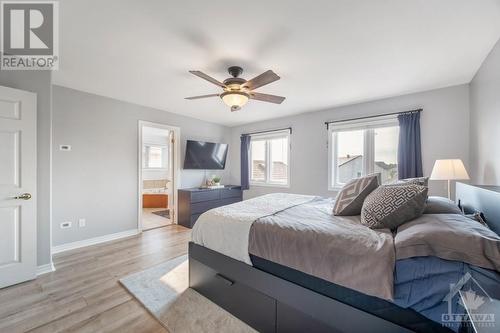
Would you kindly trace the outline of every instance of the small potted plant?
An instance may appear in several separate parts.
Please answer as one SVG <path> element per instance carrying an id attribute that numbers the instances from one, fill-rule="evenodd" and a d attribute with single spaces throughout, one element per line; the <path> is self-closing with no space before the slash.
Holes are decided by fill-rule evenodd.
<path id="1" fill-rule="evenodd" d="M 221 177 L 219 176 L 213 176 L 212 179 L 212 184 L 216 186 L 220 186 Z"/>

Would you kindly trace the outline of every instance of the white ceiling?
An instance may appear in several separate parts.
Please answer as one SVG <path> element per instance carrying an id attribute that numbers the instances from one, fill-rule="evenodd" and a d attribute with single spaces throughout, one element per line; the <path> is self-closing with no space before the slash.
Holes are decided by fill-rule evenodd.
<path id="1" fill-rule="evenodd" d="M 306 1 L 274 0 L 270 1 L 168 0 L 133 1 L 115 0 L 61 0 L 60 5 L 60 70 L 54 73 L 54 83 L 60 85 L 230 126 L 353 103 L 469 82 L 500 36 L 500 0 L 342 0 Z M 231 113 L 219 98 L 188 101 L 183 97 L 221 92 L 218 87 L 190 74 L 187 70 L 200 70 L 221 80 L 229 77 L 225 69 L 230 65 L 241 65 L 245 71 L 242 77 L 249 79 L 271 68 L 283 79 L 258 89 L 259 92 L 287 96 L 281 106 L 252 100 L 240 111 Z"/>

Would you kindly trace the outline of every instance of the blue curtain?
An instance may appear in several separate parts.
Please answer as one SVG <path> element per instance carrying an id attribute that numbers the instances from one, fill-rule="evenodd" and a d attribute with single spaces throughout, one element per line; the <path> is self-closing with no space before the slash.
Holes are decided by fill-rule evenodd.
<path id="1" fill-rule="evenodd" d="M 422 165 L 420 131 L 420 112 L 411 112 L 407 113 L 399 114 L 398 118 L 400 130 L 399 136 L 398 155 L 398 175 L 399 179 L 421 177 L 423 176 Z"/>
<path id="2" fill-rule="evenodd" d="M 250 143 L 251 139 L 250 135 L 242 135 L 241 138 L 241 155 L 240 153 L 241 159 L 241 186 L 243 190 L 248 190 L 249 188 L 249 181 L 250 177 L 249 172 L 249 161 Z"/>

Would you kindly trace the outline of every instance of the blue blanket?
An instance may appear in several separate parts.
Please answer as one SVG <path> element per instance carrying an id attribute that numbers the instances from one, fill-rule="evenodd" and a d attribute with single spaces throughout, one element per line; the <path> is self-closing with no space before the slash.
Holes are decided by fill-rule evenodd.
<path id="1" fill-rule="evenodd" d="M 459 303 L 459 293 L 450 293 L 450 285 L 458 282 L 467 280 L 461 290 L 472 290 L 480 295 L 486 290 L 491 297 L 500 299 L 500 273 L 477 267 L 461 262 L 444 260 L 436 257 L 416 257 L 397 261 L 395 270 L 394 293 L 394 303 L 404 308 L 410 308 L 420 313 L 433 321 L 440 323 L 457 332 L 461 322 L 448 321 L 448 314 L 464 314 L 465 310 Z M 469 273 L 471 278 L 467 278 Z"/>

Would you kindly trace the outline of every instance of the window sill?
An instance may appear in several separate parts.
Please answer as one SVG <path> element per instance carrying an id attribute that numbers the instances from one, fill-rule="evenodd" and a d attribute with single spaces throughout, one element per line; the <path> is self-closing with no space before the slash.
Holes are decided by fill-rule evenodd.
<path id="1" fill-rule="evenodd" d="M 328 191 L 335 192 L 341 191 L 340 190 L 344 187 L 342 186 L 337 186 L 333 187 L 328 187 Z"/>
<path id="2" fill-rule="evenodd" d="M 286 184 L 279 184 L 261 183 L 250 183 L 250 186 L 261 187 L 269 187 L 286 188 L 290 188 L 290 185 Z"/>

